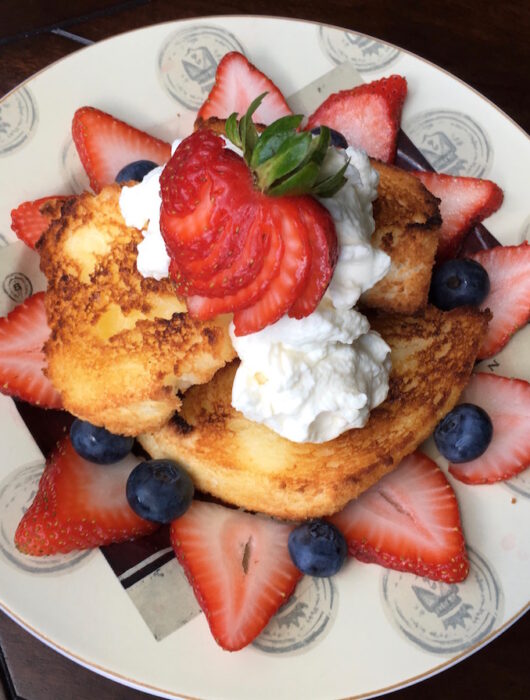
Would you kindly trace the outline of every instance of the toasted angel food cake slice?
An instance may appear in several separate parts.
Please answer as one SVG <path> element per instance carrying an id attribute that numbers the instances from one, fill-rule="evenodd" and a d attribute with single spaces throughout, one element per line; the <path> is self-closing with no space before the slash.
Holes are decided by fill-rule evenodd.
<path id="1" fill-rule="evenodd" d="M 438 244 L 438 232 L 441 222 L 437 198 L 414 182 L 417 178 L 402 169 L 372 159 L 371 164 L 379 173 L 378 197 L 373 204 L 373 213 L 376 226 L 371 244 L 387 253 L 391 259 L 391 268 L 382 280 L 362 295 L 360 304 L 366 308 L 381 309 L 388 312 L 412 314 L 424 308 L 427 303 L 431 276 Z"/>
<path id="2" fill-rule="evenodd" d="M 217 373 L 209 384 L 192 388 L 185 394 L 180 412 L 161 430 L 140 435 L 138 440 L 153 458 L 169 457 L 185 464 L 197 488 L 234 505 L 288 519 L 298 519 L 328 515 L 337 511 L 395 467 L 427 437 L 441 418 L 455 405 L 470 376 L 480 343 L 487 327 L 488 315 L 469 308 L 461 308 L 445 313 L 428 306 L 423 314 L 414 317 L 376 313 L 371 319 L 372 327 L 380 333 L 392 349 L 392 365 L 389 394 L 385 402 L 373 410 L 366 427 L 347 432 L 333 440 L 322 444 L 294 443 L 281 437 L 263 425 L 251 422 L 231 406 L 231 391 L 237 362 Z"/>
<path id="3" fill-rule="evenodd" d="M 119 205 L 120 186 L 114 185 L 105 188 L 96 196 L 88 193 L 66 200 L 62 205 L 60 217 L 55 219 L 39 243 L 42 269 L 48 281 L 45 303 L 51 334 L 45 348 L 48 366 L 47 374 L 61 394 L 64 407 L 75 415 L 117 433 L 132 435 L 161 427 L 180 405 L 180 392 L 195 384 L 209 381 L 216 371 L 235 356 L 228 332 L 228 319 L 222 318 L 208 322 L 195 321 L 187 314 L 185 305 L 175 294 L 171 281 L 143 278 L 136 269 L 137 245 L 142 239 L 141 232 L 124 224 Z"/>

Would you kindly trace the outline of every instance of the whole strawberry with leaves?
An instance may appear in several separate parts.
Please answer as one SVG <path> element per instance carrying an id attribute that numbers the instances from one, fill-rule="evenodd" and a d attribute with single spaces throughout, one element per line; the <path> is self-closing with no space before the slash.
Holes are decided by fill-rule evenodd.
<path id="1" fill-rule="evenodd" d="M 190 314 L 205 320 L 225 312 L 234 311 L 235 334 L 242 335 L 255 332 L 276 321 L 286 313 L 295 318 L 307 316 L 316 308 L 331 279 L 337 259 L 337 242 L 334 224 L 330 214 L 314 197 L 332 197 L 345 183 L 346 163 L 331 175 L 322 167 L 331 142 L 329 129 L 323 128 L 317 136 L 299 129 L 302 115 L 287 115 L 275 121 L 259 134 L 251 118 L 265 95 L 261 95 L 253 101 L 245 115 L 239 120 L 234 112 L 226 122 L 226 136 L 242 152 L 241 156 L 219 136 L 207 130 L 198 130 L 180 144 L 161 175 L 161 230 L 171 259 L 170 272 L 179 292 L 188 299 Z"/>

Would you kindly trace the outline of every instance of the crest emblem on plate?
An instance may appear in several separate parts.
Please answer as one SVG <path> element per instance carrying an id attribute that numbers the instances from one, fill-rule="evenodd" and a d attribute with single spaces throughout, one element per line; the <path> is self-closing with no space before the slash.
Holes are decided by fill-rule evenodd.
<path id="1" fill-rule="evenodd" d="M 396 48 L 388 45 L 366 36 L 323 25 L 319 29 L 319 39 L 320 45 L 324 52 L 334 63 L 339 64 L 349 60 L 360 72 L 367 72 L 377 70 L 387 66 L 398 58 L 400 51 Z"/>
<path id="2" fill-rule="evenodd" d="M 17 567 L 33 574 L 55 574 L 71 568 L 90 555 L 92 551 L 76 551 L 69 554 L 40 557 L 28 556 L 18 551 L 14 544 L 14 534 L 21 518 L 31 504 L 37 492 L 38 484 L 44 468 L 43 462 L 39 462 L 17 469 L 6 477 L 0 485 L 0 552 L 2 556 Z"/>
<path id="3" fill-rule="evenodd" d="M 4 279 L 2 284 L 2 288 L 5 293 L 11 300 L 17 304 L 21 303 L 33 293 L 33 287 L 31 281 L 27 275 L 19 272 L 14 272 L 7 275 Z"/>
<path id="4" fill-rule="evenodd" d="M 404 636 L 426 651 L 443 654 L 453 654 L 463 651 L 481 640 L 499 624 L 502 618 L 503 596 L 498 577 L 484 558 L 469 547 L 470 572 L 466 581 L 456 584 L 448 584 L 396 571 L 386 571 L 382 579 L 382 590 L 386 611 Z"/>
<path id="5" fill-rule="evenodd" d="M 327 633 L 331 627 L 336 614 L 337 604 L 337 593 L 331 579 L 305 576 L 299 583 L 294 593 L 288 601 L 269 622 L 267 626 L 253 643 L 255 647 L 265 652 L 275 654 L 304 651 L 318 643 L 323 634 Z"/>
<path id="6" fill-rule="evenodd" d="M 38 114 L 35 101 L 28 88 L 23 87 L 14 91 L 6 98 L 0 102 L 0 156 L 6 156 L 17 150 L 24 145 L 35 129 L 38 121 Z"/>
<path id="7" fill-rule="evenodd" d="M 205 26 L 194 26 L 178 32 L 167 39 L 160 52 L 158 62 L 158 71 L 163 85 L 172 97 L 190 110 L 197 110 L 202 104 L 213 86 L 218 63 L 225 54 L 231 51 L 244 52 L 240 43 L 231 33 L 219 27 Z"/>
<path id="8" fill-rule="evenodd" d="M 479 124 L 469 116 L 456 111 L 440 110 L 421 112 L 409 119 L 405 124 L 404 129 L 410 138 L 430 163 L 436 171 L 457 176 L 483 177 L 488 170 L 491 164 L 493 152 L 488 136 Z"/>

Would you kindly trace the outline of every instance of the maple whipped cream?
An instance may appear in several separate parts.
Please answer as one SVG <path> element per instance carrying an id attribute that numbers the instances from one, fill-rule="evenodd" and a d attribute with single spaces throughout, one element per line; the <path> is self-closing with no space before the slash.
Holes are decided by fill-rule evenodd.
<path id="1" fill-rule="evenodd" d="M 329 149 L 324 166 L 332 174 L 350 158 L 346 173 L 347 182 L 333 197 L 320 200 L 333 217 L 337 234 L 338 259 L 332 280 L 318 308 L 308 317 L 298 320 L 286 317 L 256 333 L 237 337 L 231 324 L 230 332 L 234 347 L 241 361 L 233 384 L 232 405 L 251 420 L 262 423 L 291 441 L 320 443 L 331 440 L 347 430 L 364 426 L 371 410 L 387 397 L 390 366 L 390 349 L 377 333 L 370 331 L 367 319 L 353 308 L 362 293 L 382 279 L 390 267 L 390 259 L 386 254 L 372 247 L 370 240 L 375 227 L 371 205 L 377 195 L 378 175 L 364 152 L 350 147 L 345 150 Z M 159 180 L 162 168 L 156 168 L 137 185 L 122 188 L 120 205 L 126 224 L 143 230 L 144 238 L 138 247 L 137 269 L 145 277 L 160 279 L 168 275 L 169 260 L 159 228 L 160 199 Z"/>

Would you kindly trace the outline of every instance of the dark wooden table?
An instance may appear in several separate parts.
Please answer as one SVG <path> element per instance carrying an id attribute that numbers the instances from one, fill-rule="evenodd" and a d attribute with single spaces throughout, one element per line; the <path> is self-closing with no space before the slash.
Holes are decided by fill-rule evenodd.
<path id="1" fill-rule="evenodd" d="M 467 82 L 494 102 L 526 130 L 530 130 L 529 65 L 530 10 L 524 0 L 493 2 L 478 0 L 425 0 L 404 2 L 397 0 L 329 0 L 313 5 L 304 0 L 256 0 L 252 3 L 235 0 L 188 0 L 183 4 L 170 0 L 130 0 L 121 2 L 108 0 L 0 0 L 0 96 L 35 72 L 86 44 L 132 29 L 164 21 L 215 14 L 255 14 L 278 15 L 309 19 L 330 23 L 367 33 L 412 51 L 443 67 Z M 0 613 L 0 698 L 34 700 L 130 700 L 148 697 L 142 693 L 117 685 L 70 662 L 31 637 Z M 420 685 L 398 691 L 392 697 L 398 700 L 414 700 L 427 697 L 433 700 L 459 700 L 473 696 L 485 700 L 515 700 L 530 697 L 530 673 L 528 659 L 530 640 L 530 618 L 528 614 L 480 653 Z"/>

